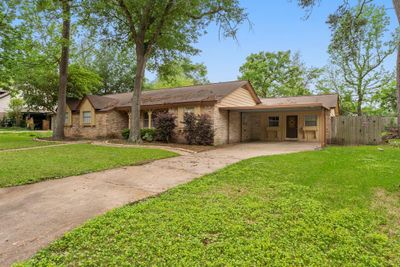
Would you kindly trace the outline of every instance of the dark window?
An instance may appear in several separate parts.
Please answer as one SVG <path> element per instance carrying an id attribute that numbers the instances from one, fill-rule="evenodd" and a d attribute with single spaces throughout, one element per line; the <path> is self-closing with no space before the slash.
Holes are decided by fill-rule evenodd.
<path id="1" fill-rule="evenodd" d="M 269 124 L 268 122 L 269 127 L 278 127 L 279 125 L 279 116 L 271 116 L 273 117 L 269 117 Z"/>
<path id="2" fill-rule="evenodd" d="M 306 115 L 304 119 L 305 123 L 305 126 L 317 126 L 317 115 Z"/>

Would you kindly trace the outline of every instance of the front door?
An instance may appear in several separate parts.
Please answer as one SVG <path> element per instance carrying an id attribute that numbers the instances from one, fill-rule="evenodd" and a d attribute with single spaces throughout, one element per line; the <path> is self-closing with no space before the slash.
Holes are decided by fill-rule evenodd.
<path id="1" fill-rule="evenodd" d="M 297 138 L 298 136 L 298 117 L 296 116 L 287 116 L 286 131 L 286 137 L 289 138 Z"/>

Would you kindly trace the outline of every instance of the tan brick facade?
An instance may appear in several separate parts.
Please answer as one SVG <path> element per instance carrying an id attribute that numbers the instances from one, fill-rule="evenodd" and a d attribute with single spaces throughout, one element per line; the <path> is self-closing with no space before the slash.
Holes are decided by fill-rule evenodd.
<path id="1" fill-rule="evenodd" d="M 73 113 L 71 125 L 64 128 L 64 133 L 66 137 L 79 138 L 95 139 L 96 138 L 118 138 L 122 137 L 121 133 L 123 129 L 128 128 L 128 117 L 127 113 L 113 110 L 106 112 L 95 112 L 95 124 L 92 126 L 87 126 L 81 125 L 81 117 L 79 113 Z"/>
<path id="2" fill-rule="evenodd" d="M 286 140 L 286 120 L 287 116 L 298 116 L 298 126 L 297 139 L 298 141 L 317 142 L 323 141 L 324 133 L 327 139 L 329 138 L 330 122 L 330 112 L 327 110 L 317 110 L 315 111 L 302 111 L 280 112 L 255 112 L 243 113 L 242 118 L 242 141 L 282 141 Z M 306 115 L 313 115 L 317 116 L 317 126 L 306 126 L 304 121 Z M 269 117 L 279 117 L 279 127 L 269 127 L 268 123 Z"/>
<path id="3" fill-rule="evenodd" d="M 278 108 L 268 108 L 262 105 L 258 106 L 261 102 L 255 95 L 250 84 L 231 91 L 218 100 L 209 100 L 190 102 L 181 102 L 166 104 L 161 103 L 143 106 L 140 116 L 140 127 L 152 127 L 151 115 L 161 111 L 167 111 L 177 116 L 175 135 L 173 142 L 186 143 L 183 133 L 183 117 L 186 112 L 193 112 L 197 114 L 209 114 L 214 130 L 214 145 L 219 145 L 250 141 L 285 141 L 291 136 L 290 140 L 322 142 L 330 137 L 330 116 L 335 116 L 335 110 L 326 110 L 320 106 L 311 106 L 291 108 L 287 109 L 284 105 Z M 120 138 L 122 130 L 129 127 L 129 106 L 123 105 L 112 110 L 108 105 L 109 98 L 103 98 L 99 96 L 92 96 L 83 99 L 78 106 L 70 105 L 74 108 L 67 109 L 65 133 L 66 137 L 87 138 L 91 139 L 98 138 Z M 297 136 L 293 124 L 287 135 L 286 124 L 292 123 L 294 115 L 297 119 Z M 269 124 L 269 117 L 274 117 L 278 124 L 273 123 Z M 192 97 L 198 97 L 196 92 Z M 197 94 L 204 94 L 201 90 Z M 287 122 L 287 118 L 292 119 Z"/>

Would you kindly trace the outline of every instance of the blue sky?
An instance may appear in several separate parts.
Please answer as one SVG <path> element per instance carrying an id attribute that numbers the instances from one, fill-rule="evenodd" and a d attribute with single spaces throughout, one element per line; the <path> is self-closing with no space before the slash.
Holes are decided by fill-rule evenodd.
<path id="1" fill-rule="evenodd" d="M 239 72 L 239 68 L 245 61 L 245 59 L 249 54 L 264 51 L 291 50 L 300 52 L 303 60 L 308 66 L 323 67 L 328 61 L 327 49 L 330 39 L 330 30 L 325 22 L 328 15 L 334 11 L 342 0 L 322 0 L 320 5 L 316 7 L 308 20 L 304 20 L 305 11 L 298 7 L 295 0 L 290 1 L 288 0 L 242 0 L 242 6 L 246 8 L 249 14 L 250 19 L 253 25 L 251 29 L 246 25 L 241 26 L 238 36 L 238 43 L 230 39 L 220 39 L 218 35 L 218 28 L 215 26 L 210 26 L 207 34 L 203 36 L 195 46 L 203 51 L 199 55 L 194 57 L 192 61 L 204 63 L 207 67 L 208 71 L 208 79 L 212 82 L 228 81 L 237 79 Z M 391 7 L 391 0 L 376 0 L 375 2 L 380 5 L 384 5 L 389 8 L 387 11 L 391 18 L 392 23 L 391 28 L 396 28 L 396 23 L 394 11 Z M 385 62 L 387 67 L 394 68 L 395 60 L 394 55 Z"/>

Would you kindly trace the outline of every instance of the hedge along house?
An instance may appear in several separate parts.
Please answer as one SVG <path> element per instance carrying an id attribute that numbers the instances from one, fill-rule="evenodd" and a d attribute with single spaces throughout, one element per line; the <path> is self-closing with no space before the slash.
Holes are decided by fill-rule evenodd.
<path id="1" fill-rule="evenodd" d="M 156 113 L 166 111 L 172 113 L 177 117 L 175 137 L 175 142 L 185 143 L 183 132 L 183 117 L 186 112 L 192 112 L 196 114 L 209 114 L 214 128 L 214 145 L 252 141 L 278 141 L 291 140 L 320 142 L 324 146 L 329 135 L 329 117 L 338 115 L 338 97 L 334 95 L 283 98 L 259 99 L 249 81 L 235 81 L 148 91 L 142 92 L 141 103 L 141 128 L 153 128 Z M 94 138 L 121 137 L 122 130 L 130 127 L 131 92 L 101 96 L 91 95 L 80 100 L 74 99 L 67 99 L 65 135 L 69 137 L 82 138 Z"/>

